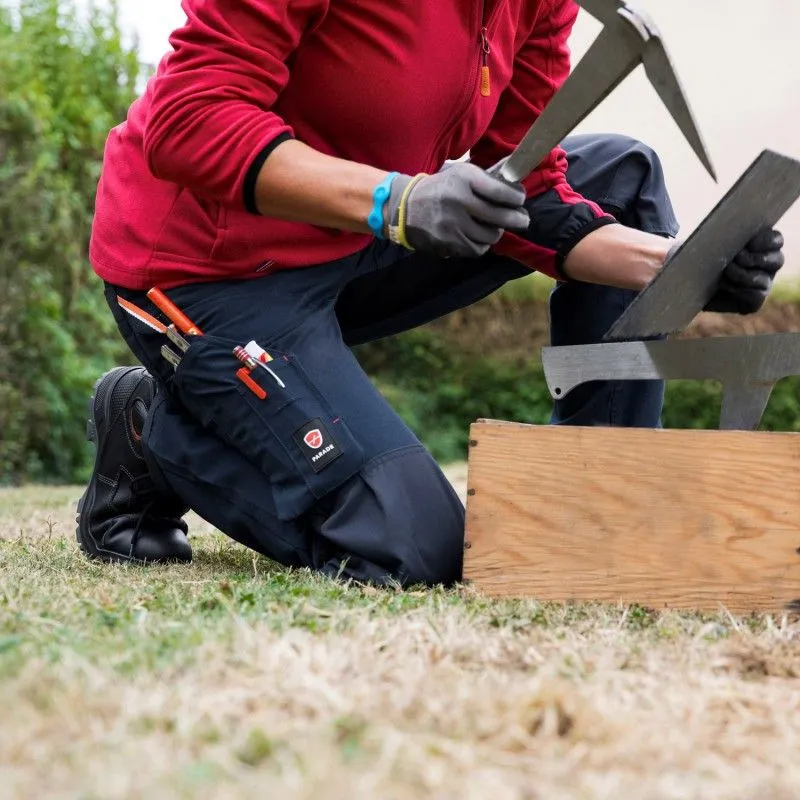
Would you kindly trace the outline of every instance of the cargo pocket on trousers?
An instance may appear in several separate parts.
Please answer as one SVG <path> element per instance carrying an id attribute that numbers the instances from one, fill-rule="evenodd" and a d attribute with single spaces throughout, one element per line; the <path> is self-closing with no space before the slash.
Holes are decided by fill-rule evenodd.
<path id="1" fill-rule="evenodd" d="M 201 424 L 240 452 L 263 472 L 271 485 L 278 517 L 284 520 L 294 519 L 309 509 L 314 502 L 342 485 L 363 467 L 364 454 L 342 417 L 332 409 L 306 373 L 295 355 L 271 352 L 275 359 L 268 364 L 272 374 L 259 366 L 249 376 L 268 396 L 262 400 L 236 376 L 241 366 L 233 354 L 233 348 L 242 343 L 214 336 L 195 337 L 175 374 L 172 390 L 176 398 Z"/>

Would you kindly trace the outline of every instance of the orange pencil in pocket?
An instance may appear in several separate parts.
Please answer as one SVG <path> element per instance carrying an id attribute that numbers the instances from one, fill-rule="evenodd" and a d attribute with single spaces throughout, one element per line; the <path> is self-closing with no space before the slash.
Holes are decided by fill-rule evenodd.
<path id="1" fill-rule="evenodd" d="M 254 394 L 261 400 L 267 399 L 268 393 L 257 383 L 253 380 L 247 367 L 241 367 L 236 374 L 237 378 Z"/>

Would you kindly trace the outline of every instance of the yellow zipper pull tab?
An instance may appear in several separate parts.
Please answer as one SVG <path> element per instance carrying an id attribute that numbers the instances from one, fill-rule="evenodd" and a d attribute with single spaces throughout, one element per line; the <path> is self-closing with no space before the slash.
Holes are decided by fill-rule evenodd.
<path id="1" fill-rule="evenodd" d="M 480 38 L 482 53 L 481 80 L 481 96 L 486 97 L 491 96 L 491 75 L 488 60 L 491 50 L 487 28 L 483 27 L 480 33 Z"/>

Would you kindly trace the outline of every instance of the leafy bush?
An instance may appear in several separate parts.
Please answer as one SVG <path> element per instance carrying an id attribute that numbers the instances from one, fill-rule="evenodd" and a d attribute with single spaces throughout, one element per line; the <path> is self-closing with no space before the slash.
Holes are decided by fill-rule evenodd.
<path id="1" fill-rule="evenodd" d="M 72 3 L 55 0 L 21 0 L 17 11 L 0 5 L 0 483 L 29 479 L 79 479 L 86 468 L 87 454 L 82 427 L 86 398 L 98 373 L 122 354 L 122 346 L 88 262 L 87 251 L 95 189 L 100 169 L 102 147 L 108 131 L 124 117 L 140 73 L 136 55 L 121 44 L 115 3 L 103 10 L 90 9 L 90 19 L 81 22 Z"/>
<path id="2" fill-rule="evenodd" d="M 552 405 L 539 360 L 510 360 L 499 357 L 469 357 L 450 351 L 429 331 L 421 329 L 381 342 L 357 348 L 357 354 L 363 366 L 376 377 L 379 387 L 387 399 L 439 459 L 445 462 L 466 458 L 469 425 L 478 418 L 491 418 L 545 425 L 550 416 Z M 713 382 L 675 381 L 668 384 L 663 420 L 667 428 L 713 429 L 718 427 L 721 404 L 721 387 Z M 761 426 L 766 430 L 800 431 L 800 378 L 790 378 L 777 385 Z"/>

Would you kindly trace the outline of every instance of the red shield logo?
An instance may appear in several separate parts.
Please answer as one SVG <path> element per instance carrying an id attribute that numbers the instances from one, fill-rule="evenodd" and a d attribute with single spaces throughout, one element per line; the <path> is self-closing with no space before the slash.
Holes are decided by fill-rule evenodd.
<path id="1" fill-rule="evenodd" d="M 321 448 L 323 444 L 323 435 L 319 429 L 314 429 L 305 434 L 303 441 L 310 449 L 317 450 Z"/>

